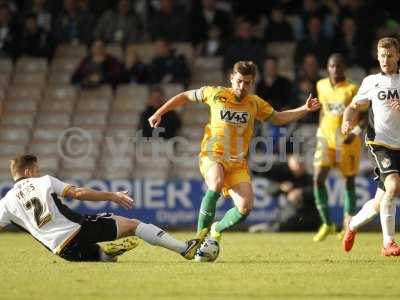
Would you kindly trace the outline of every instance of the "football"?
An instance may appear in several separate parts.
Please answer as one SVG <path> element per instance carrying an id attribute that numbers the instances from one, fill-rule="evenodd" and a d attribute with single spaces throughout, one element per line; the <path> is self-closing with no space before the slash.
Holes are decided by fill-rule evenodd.
<path id="1" fill-rule="evenodd" d="M 219 254 L 220 250 L 219 243 L 214 239 L 208 238 L 207 237 L 198 250 L 195 257 L 195 261 L 200 262 L 212 262 L 216 260 Z"/>

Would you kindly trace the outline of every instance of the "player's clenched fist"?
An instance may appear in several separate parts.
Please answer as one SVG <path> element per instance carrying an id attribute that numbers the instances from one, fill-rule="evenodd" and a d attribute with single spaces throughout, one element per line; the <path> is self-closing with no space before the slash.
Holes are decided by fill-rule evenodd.
<path id="1" fill-rule="evenodd" d="M 311 111 L 311 112 L 315 111 L 319 109 L 321 105 L 318 99 L 316 98 L 312 98 L 312 97 L 311 93 L 307 99 L 305 106 L 307 111 Z"/>
<path id="2" fill-rule="evenodd" d="M 153 114 L 148 120 L 151 127 L 153 128 L 157 128 L 159 125 L 161 121 L 161 116 L 157 114 Z"/>

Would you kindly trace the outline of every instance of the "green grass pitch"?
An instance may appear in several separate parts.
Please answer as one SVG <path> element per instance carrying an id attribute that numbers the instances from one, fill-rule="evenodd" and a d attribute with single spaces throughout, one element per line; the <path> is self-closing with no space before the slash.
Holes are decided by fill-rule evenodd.
<path id="1" fill-rule="evenodd" d="M 343 253 L 340 242 L 333 235 L 325 241 L 317 244 L 312 242 L 312 234 L 307 233 L 293 234 L 252 234 L 240 232 L 224 234 L 220 255 L 216 263 L 199 263 L 185 260 L 178 255 L 163 249 L 147 245 L 142 240 L 139 247 L 123 255 L 118 263 L 70 263 L 52 255 L 28 235 L 12 233 L 0 233 L 0 299 L 55 299 L 59 300 L 94 299 L 126 300 L 131 299 L 221 299 L 225 300 L 236 299 L 400 299 L 400 258 L 386 258 L 380 256 L 381 235 L 377 233 L 362 233 L 358 235 L 355 247 L 351 253 Z M 178 238 L 184 239 L 189 238 L 191 233 L 173 233 Z"/>

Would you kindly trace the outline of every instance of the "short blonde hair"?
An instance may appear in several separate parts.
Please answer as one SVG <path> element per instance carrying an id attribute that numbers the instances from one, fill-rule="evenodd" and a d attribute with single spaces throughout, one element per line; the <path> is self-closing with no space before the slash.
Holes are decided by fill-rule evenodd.
<path id="1" fill-rule="evenodd" d="M 10 161 L 10 171 L 13 178 L 19 173 L 23 173 L 25 169 L 31 168 L 38 161 L 36 156 L 32 155 L 19 155 Z"/>
<path id="2" fill-rule="evenodd" d="M 386 49 L 394 47 L 397 51 L 400 51 L 400 45 L 399 40 L 393 37 L 386 37 L 384 38 L 383 38 L 378 41 L 377 48 L 382 48 Z"/>

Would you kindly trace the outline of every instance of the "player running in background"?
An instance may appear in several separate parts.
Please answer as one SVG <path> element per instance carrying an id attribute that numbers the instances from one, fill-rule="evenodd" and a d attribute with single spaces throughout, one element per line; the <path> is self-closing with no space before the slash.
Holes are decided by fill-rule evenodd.
<path id="1" fill-rule="evenodd" d="M 134 207 L 133 199 L 123 192 L 104 192 L 82 187 L 75 187 L 48 175 L 40 177 L 40 172 L 36 157 L 32 155 L 21 155 L 12 160 L 10 168 L 12 177 L 15 182 L 13 187 L 0 202 L 0 229 L 12 223 L 27 231 L 47 248 L 54 253 L 67 260 L 74 261 L 115 261 L 117 256 L 137 246 L 137 240 L 134 235 L 144 240 L 150 244 L 160 246 L 178 253 L 188 259 L 193 259 L 201 241 L 197 239 L 185 242 L 177 240 L 155 225 L 143 223 L 136 219 L 131 219 L 111 214 L 88 215 L 83 216 L 71 210 L 61 202 L 60 197 L 69 197 L 80 200 L 89 201 L 111 201 L 127 209 Z M 96 243 L 118 239 L 128 237 L 122 240 L 108 243 L 101 247 Z"/>
<path id="2" fill-rule="evenodd" d="M 345 73 L 345 63 L 342 55 L 335 53 L 330 56 L 328 60 L 327 67 L 328 77 L 317 81 L 317 94 L 322 106 L 319 127 L 317 133 L 317 143 L 314 161 L 314 196 L 316 204 L 322 223 L 317 233 L 313 238 L 314 242 L 323 241 L 328 235 L 336 232 L 336 225 L 331 221 L 328 200 L 328 194 L 326 186 L 326 180 L 331 168 L 336 167 L 340 170 L 344 180 L 344 220 L 346 220 L 355 213 L 356 198 L 355 187 L 355 177 L 358 172 L 359 168 L 361 141 L 360 135 L 361 131 L 359 127 L 355 128 L 349 135 L 343 135 L 340 130 L 345 109 L 351 102 L 357 91 L 358 86 L 346 80 Z M 343 237 L 344 232 L 338 236 Z"/>
<path id="3" fill-rule="evenodd" d="M 186 91 L 175 96 L 165 103 L 149 120 L 151 127 L 158 127 L 164 114 L 185 104 L 189 101 L 207 104 L 210 108 L 210 119 L 205 128 L 204 137 L 201 144 L 201 151 L 199 155 L 200 169 L 208 188 L 202 200 L 198 220 L 197 230 L 199 238 L 204 238 L 211 226 L 210 236 L 219 241 L 222 232 L 244 221 L 251 211 L 253 206 L 253 191 L 247 163 L 249 145 L 253 132 L 255 120 L 270 121 L 277 125 L 283 125 L 297 120 L 303 117 L 309 112 L 318 110 L 320 106 L 318 99 L 309 97 L 304 105 L 296 109 L 279 112 L 275 111 L 268 103 L 259 97 L 250 93 L 256 77 L 257 67 L 252 61 L 240 61 L 235 64 L 230 78 L 231 88 L 206 86 L 194 90 Z M 221 220 L 212 224 L 215 215 L 216 203 L 222 192 L 223 196 L 230 196 L 234 203 L 234 207 L 227 211 Z"/>
<path id="4" fill-rule="evenodd" d="M 380 73 L 368 76 L 364 79 L 358 92 L 345 114 L 342 126 L 342 132 L 347 135 L 357 122 L 359 113 L 364 110 L 369 110 L 369 119 L 366 136 L 366 142 L 371 161 L 375 168 L 376 180 L 379 180 L 377 192 L 375 198 L 365 203 L 361 210 L 349 221 L 343 242 L 345 251 L 350 251 L 353 246 L 357 229 L 374 218 L 380 210 L 380 215 L 383 237 L 383 247 L 381 253 L 385 256 L 400 256 L 400 248 L 396 243 L 394 237 L 395 233 L 396 199 L 400 193 L 400 137 L 399 133 L 400 125 L 400 78 L 398 66 L 400 58 L 400 44 L 397 39 L 388 37 L 379 40 L 377 46 L 377 56 L 381 69 Z"/>

